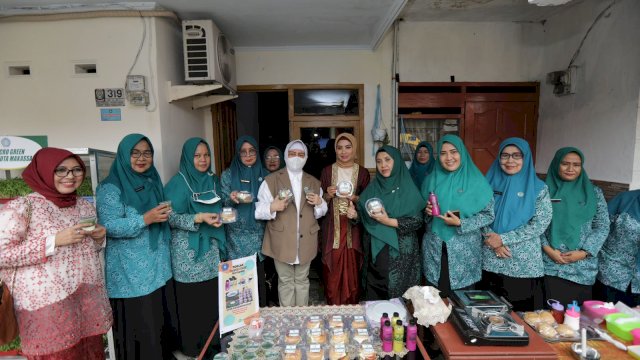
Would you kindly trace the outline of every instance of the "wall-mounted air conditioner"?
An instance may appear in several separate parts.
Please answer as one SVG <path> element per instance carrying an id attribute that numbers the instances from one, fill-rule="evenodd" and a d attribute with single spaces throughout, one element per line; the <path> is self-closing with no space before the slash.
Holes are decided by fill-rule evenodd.
<path id="1" fill-rule="evenodd" d="M 211 20 L 185 20 L 182 23 L 185 82 L 201 84 L 206 83 L 218 82 L 234 93 L 236 93 L 235 52 L 226 37 Z"/>

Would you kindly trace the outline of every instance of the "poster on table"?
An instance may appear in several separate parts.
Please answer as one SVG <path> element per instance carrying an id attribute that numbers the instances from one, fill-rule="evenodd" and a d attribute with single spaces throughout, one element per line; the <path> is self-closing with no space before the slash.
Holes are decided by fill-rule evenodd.
<path id="1" fill-rule="evenodd" d="M 219 264 L 219 274 L 218 278 L 219 286 L 219 303 L 220 335 L 249 324 L 251 319 L 259 316 L 259 298 L 257 280 L 256 255 L 246 257 L 225 262 Z"/>

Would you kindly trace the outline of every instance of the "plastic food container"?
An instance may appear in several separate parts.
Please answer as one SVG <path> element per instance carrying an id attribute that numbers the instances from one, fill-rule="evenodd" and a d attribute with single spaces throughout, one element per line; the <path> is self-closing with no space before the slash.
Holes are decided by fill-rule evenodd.
<path id="1" fill-rule="evenodd" d="M 366 209 L 369 215 L 377 214 L 381 213 L 384 208 L 384 206 L 382 200 L 378 198 L 372 198 L 368 200 L 367 200 L 365 204 Z"/>
<path id="2" fill-rule="evenodd" d="M 237 210 L 231 207 L 223 207 L 221 212 L 220 215 L 221 222 L 224 224 L 235 223 L 237 220 Z"/>
<path id="3" fill-rule="evenodd" d="M 236 196 L 238 201 L 241 203 L 250 203 L 253 201 L 253 197 L 250 191 L 238 191 Z"/>
<path id="4" fill-rule="evenodd" d="M 353 195 L 354 188 L 353 184 L 349 181 L 342 181 L 337 184 L 336 195 L 339 197 L 348 197 L 352 195 Z"/>
<path id="5" fill-rule="evenodd" d="M 583 302 L 583 311 L 584 315 L 591 319 L 596 323 L 599 324 L 603 321 L 605 316 L 609 314 L 618 313 L 619 311 L 614 307 L 613 303 L 605 303 L 601 301 L 593 300 Z"/>
<path id="6" fill-rule="evenodd" d="M 625 341 L 632 341 L 633 337 L 630 331 L 637 328 L 640 328 L 640 319 L 624 313 L 613 313 L 605 316 L 606 326 L 608 331 L 612 332 L 617 337 Z"/>

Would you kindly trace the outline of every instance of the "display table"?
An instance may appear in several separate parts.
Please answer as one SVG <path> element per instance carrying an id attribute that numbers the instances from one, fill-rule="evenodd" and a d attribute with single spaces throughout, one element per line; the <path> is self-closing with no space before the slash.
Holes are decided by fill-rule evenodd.
<path id="1" fill-rule="evenodd" d="M 282 319 L 301 319 L 307 317 L 316 315 L 325 316 L 330 316 L 341 315 L 346 317 L 361 316 L 365 316 L 365 307 L 362 305 L 345 305 L 341 306 L 319 306 L 297 307 L 272 307 L 260 309 L 260 317 L 267 319 L 271 318 Z M 247 326 L 234 331 L 227 351 L 232 357 L 236 349 L 235 339 L 239 337 L 243 337 L 248 334 Z M 378 353 L 379 358 L 383 358 L 386 356 L 393 356 L 397 354 L 381 352 L 379 341 L 374 341 L 374 347 Z M 417 358 L 429 359 L 429 358 L 424 348 L 420 342 L 418 351 Z M 405 351 L 397 355 L 401 357 L 409 354 Z M 265 326 L 265 331 L 269 330 Z M 372 331 L 372 335 L 377 333 Z M 278 331 L 283 332 L 282 328 Z"/>
<path id="2" fill-rule="evenodd" d="M 525 346 L 479 346 L 465 345 L 450 320 L 445 323 L 431 326 L 430 329 L 439 345 L 445 358 L 454 360 L 489 359 L 535 359 L 539 360 L 548 359 L 557 359 L 558 355 L 553 347 L 547 343 L 528 326 L 524 322 L 518 315 L 512 312 L 511 314 L 515 321 L 524 326 L 529 336 L 529 345 Z"/>

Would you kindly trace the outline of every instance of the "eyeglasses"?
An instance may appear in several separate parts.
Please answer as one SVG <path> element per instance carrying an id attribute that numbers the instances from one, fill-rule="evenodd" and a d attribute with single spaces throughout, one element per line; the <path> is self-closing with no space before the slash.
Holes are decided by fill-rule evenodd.
<path id="1" fill-rule="evenodd" d="M 83 175 L 84 174 L 84 170 L 80 167 L 75 167 L 71 169 L 67 169 L 66 167 L 59 167 L 54 170 L 54 174 L 59 177 L 62 178 L 67 177 L 70 172 L 74 177 L 78 177 Z"/>
<path id="2" fill-rule="evenodd" d="M 137 159 L 141 157 L 142 156 L 145 158 L 150 158 L 153 156 L 153 152 L 150 150 L 141 151 L 137 150 L 132 150 L 130 155 L 132 156 L 130 157 Z"/>
<path id="3" fill-rule="evenodd" d="M 269 161 L 272 160 L 279 160 L 280 158 L 280 156 L 278 155 L 274 156 L 266 156 L 265 159 Z"/>
<path id="4" fill-rule="evenodd" d="M 251 157 L 256 155 L 257 154 L 256 150 L 252 149 L 251 150 L 245 151 L 241 151 L 240 154 L 241 157 Z"/>
<path id="5" fill-rule="evenodd" d="M 523 154 L 520 152 L 516 152 L 511 154 L 507 153 L 501 153 L 500 155 L 500 159 L 503 160 L 509 160 L 507 159 L 512 158 L 515 160 L 520 160 L 523 158 Z"/>

